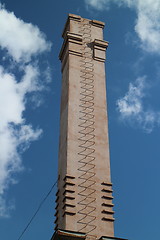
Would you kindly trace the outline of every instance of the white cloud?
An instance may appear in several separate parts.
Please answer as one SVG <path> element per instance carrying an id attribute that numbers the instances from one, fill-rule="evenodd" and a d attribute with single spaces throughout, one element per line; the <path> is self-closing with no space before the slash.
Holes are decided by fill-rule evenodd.
<path id="1" fill-rule="evenodd" d="M 0 144 L 1 148 L 0 155 L 0 194 L 1 202 L 6 206 L 3 198 L 2 197 L 9 185 L 13 180 L 12 173 L 22 170 L 22 166 L 21 153 L 29 146 L 31 142 L 38 139 L 42 132 L 40 129 L 34 130 L 32 126 L 26 124 L 26 119 L 22 116 L 26 108 L 26 94 L 33 91 L 37 91 L 38 87 L 37 78 L 37 71 L 31 66 L 26 66 L 25 73 L 20 82 L 17 82 L 13 74 L 9 73 L 5 73 L 3 68 L 4 67 L 0 66 L 0 115 L 1 119 L 0 130 Z M 0 216 L 5 214 L 5 209 L 0 205 Z"/>
<path id="2" fill-rule="evenodd" d="M 153 110 L 149 108 L 150 109 L 145 108 L 144 103 L 143 105 L 143 100 L 146 96 L 145 93 L 147 86 L 146 81 L 146 77 L 141 77 L 136 80 L 134 84 L 132 83 L 129 84 L 129 88 L 127 94 L 126 92 L 125 96 L 117 100 L 117 110 L 119 111 L 121 120 L 129 122 L 130 124 L 136 126 L 134 127 L 139 127 L 143 129 L 144 131 L 148 133 L 152 132 L 152 131 L 155 126 L 160 124 L 160 112 L 153 111 Z"/>
<path id="3" fill-rule="evenodd" d="M 139 37 L 141 41 L 141 46 L 145 51 L 157 53 L 159 54 L 160 48 L 160 40 L 159 42 L 160 36 L 160 0 L 149 0 L 143 1 L 145 0 L 139 0 L 137 6 L 137 15 L 138 15 L 136 23 L 135 30 Z"/>
<path id="4" fill-rule="evenodd" d="M 108 9 L 111 4 L 116 4 L 120 7 L 121 6 L 126 6 L 135 9 L 135 10 L 137 14 L 137 18 L 135 22 L 135 31 L 137 34 L 140 40 L 140 47 L 145 51 L 159 54 L 160 52 L 160 40 L 159 42 L 160 36 L 160 0 L 107 0 L 84 0 L 88 7 L 89 6 L 98 10 L 103 10 Z"/>
<path id="5" fill-rule="evenodd" d="M 86 2 L 87 6 L 90 6 L 98 10 L 103 10 L 107 8 L 108 10 L 109 4 L 105 1 L 107 0 L 85 0 L 85 4 Z"/>
<path id="6" fill-rule="evenodd" d="M 118 100 L 117 102 L 118 108 L 123 117 L 131 116 L 135 116 L 141 112 L 142 110 L 142 99 L 144 95 L 143 93 L 144 87 L 144 78 L 138 78 L 136 81 L 135 85 L 134 86 L 131 82 L 129 85 L 129 89 L 127 93 L 123 98 Z"/>
<path id="7" fill-rule="evenodd" d="M 8 54 L 2 57 L 2 62 L 8 59 L 7 64 L 11 63 L 7 67 L 0 65 L 0 144 L 1 151 L 0 152 L 0 217 L 7 217 L 9 214 L 9 210 L 13 209 L 13 204 L 7 204 L 5 196 L 6 192 L 10 185 L 16 183 L 14 177 L 14 173 L 23 170 L 22 153 L 30 146 L 31 142 L 37 140 L 42 133 L 42 129 L 34 129 L 32 125 L 27 123 L 27 119 L 23 116 L 27 106 L 28 95 L 32 97 L 36 98 L 36 94 L 44 89 L 44 83 L 41 82 L 40 77 L 42 75 L 48 75 L 45 84 L 49 83 L 50 76 L 49 69 L 44 69 L 44 72 L 40 72 L 38 65 L 38 54 L 50 50 L 50 43 L 46 41 L 44 36 L 37 27 L 27 23 L 17 18 L 14 14 L 9 12 L 0 4 L 0 50 L 4 50 Z"/>
<path id="8" fill-rule="evenodd" d="M 134 6 L 134 4 L 133 0 L 84 0 L 87 7 L 91 7 L 97 9 L 95 10 L 100 10 L 102 11 L 107 9 L 108 10 L 111 4 L 118 4 L 118 6 L 123 6 L 124 4 L 128 6 L 129 7 Z M 136 0 L 135 1 L 136 3 Z"/>
<path id="9" fill-rule="evenodd" d="M 17 61 L 17 62 L 22 61 L 26 62 L 31 60 L 31 56 L 39 54 L 50 49 L 51 45 L 50 43 L 46 42 L 45 37 L 45 35 L 41 32 L 40 31 L 37 26 L 35 26 L 30 23 L 26 23 L 22 20 L 16 17 L 13 12 L 9 12 L 4 8 L 0 4 L 0 30 L 1 28 L 0 35 L 0 44 L 1 48 L 6 49 L 8 50 L 9 55 L 13 57 L 13 59 Z"/>
<path id="10" fill-rule="evenodd" d="M 6 202 L 4 198 L 0 195 L 0 214 L 1 212 L 0 216 L 2 216 L 6 218 L 8 218 L 10 215 L 10 211 L 15 209 L 15 205 L 13 201 L 9 201 L 6 205 Z"/>

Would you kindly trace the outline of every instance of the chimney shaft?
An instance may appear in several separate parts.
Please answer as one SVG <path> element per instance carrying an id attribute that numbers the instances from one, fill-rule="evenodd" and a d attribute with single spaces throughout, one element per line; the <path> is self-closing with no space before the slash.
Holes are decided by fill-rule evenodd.
<path id="1" fill-rule="evenodd" d="M 62 85 L 61 108 L 60 133 L 59 159 L 58 178 L 58 185 L 55 230 L 70 231 L 82 233 L 81 237 L 83 238 L 83 233 L 90 239 L 99 239 L 103 236 L 114 238 L 114 223 L 112 198 L 112 186 L 110 174 L 109 143 L 108 145 L 108 127 L 106 107 L 105 62 L 106 55 L 105 53 L 109 43 L 103 40 L 103 33 L 104 23 L 99 21 L 85 19 L 73 14 L 69 14 L 63 33 L 64 42 L 60 54 L 60 59 L 62 63 Z"/>

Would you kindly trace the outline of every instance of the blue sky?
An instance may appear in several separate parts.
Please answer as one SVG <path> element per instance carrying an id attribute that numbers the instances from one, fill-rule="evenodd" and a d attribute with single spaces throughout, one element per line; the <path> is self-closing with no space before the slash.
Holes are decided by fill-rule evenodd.
<path id="1" fill-rule="evenodd" d="M 45 0 L 34 1 L 14 0 L 1 0 L 0 11 L 0 114 L 1 121 L 0 128 L 0 235 L 2 240 L 17 239 L 41 201 L 57 178 L 60 101 L 61 75 L 58 57 L 62 42 L 61 35 L 68 13 L 73 13 L 86 18 L 101 20 L 105 22 L 104 39 L 109 41 L 106 66 L 107 82 L 107 101 L 108 107 L 111 165 L 115 209 L 115 235 L 133 240 L 149 239 L 157 239 L 160 234 L 159 221 L 160 209 L 159 205 L 160 199 L 159 183 L 160 179 L 160 107 L 159 103 L 160 77 L 160 0 L 61 0 L 57 1 Z M 54 225 L 55 189 L 22 239 L 26 240 L 33 239 L 49 239 L 53 233 Z"/>

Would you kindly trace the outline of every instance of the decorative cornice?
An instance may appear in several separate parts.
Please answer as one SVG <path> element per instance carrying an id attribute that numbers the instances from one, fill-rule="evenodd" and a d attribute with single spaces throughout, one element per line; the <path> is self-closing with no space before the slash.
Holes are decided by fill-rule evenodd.
<path id="1" fill-rule="evenodd" d="M 105 24 L 104 22 L 99 21 L 95 20 L 91 20 L 91 24 L 95 26 L 100 28 L 104 28 Z"/>
<path id="2" fill-rule="evenodd" d="M 106 58 L 106 53 L 105 53 L 107 48 L 109 44 L 107 41 L 95 39 L 93 43 L 94 55 L 94 59 L 98 61 L 104 62 Z"/>
<path id="3" fill-rule="evenodd" d="M 107 236 L 103 236 L 99 239 L 99 240 L 128 240 L 123 238 L 123 239 L 122 238 L 112 237 Z"/>
<path id="4" fill-rule="evenodd" d="M 68 19 L 71 19 L 77 21 L 81 21 L 81 16 L 73 14 L 69 14 L 68 17 Z"/>
<path id="5" fill-rule="evenodd" d="M 94 46 L 100 47 L 104 49 L 106 49 L 108 47 L 109 43 L 108 42 L 103 40 L 95 39 L 94 42 Z"/>
<path id="6" fill-rule="evenodd" d="M 69 27 L 70 23 L 70 20 L 76 21 L 80 22 L 81 20 L 81 16 L 73 14 L 69 14 L 67 20 L 63 31 L 62 36 L 64 38 L 67 31 L 70 31 Z"/>
<path id="7" fill-rule="evenodd" d="M 84 233 L 70 231 L 62 230 L 60 230 L 60 229 L 56 231 L 52 237 L 51 240 L 85 240 L 86 238 L 86 234 Z"/>
<path id="8" fill-rule="evenodd" d="M 62 65 L 62 71 L 64 67 L 66 62 L 69 55 L 70 54 L 78 56 L 82 56 L 81 48 L 82 42 L 82 36 L 79 34 L 78 34 L 67 32 L 67 35 L 66 33 L 65 37 L 59 56 L 60 61 L 61 59 Z"/>

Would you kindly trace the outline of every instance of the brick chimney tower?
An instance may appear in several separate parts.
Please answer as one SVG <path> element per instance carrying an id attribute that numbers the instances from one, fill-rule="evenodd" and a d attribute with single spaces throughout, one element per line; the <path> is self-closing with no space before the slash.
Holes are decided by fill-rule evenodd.
<path id="1" fill-rule="evenodd" d="M 112 186 L 110 172 L 109 144 L 108 141 L 108 127 L 106 107 L 105 62 L 106 50 L 109 43 L 103 40 L 103 33 L 104 23 L 99 21 L 85 19 L 73 14 L 69 14 L 63 33 L 64 42 L 60 54 L 60 59 L 62 63 L 62 85 L 61 108 L 60 133 L 59 159 L 58 180 L 58 187 L 56 203 L 57 203 L 56 209 L 55 232 L 51 240 L 57 240 L 61 239 L 66 240 L 87 239 L 92 240 L 100 239 L 104 240 L 119 239 L 114 237 L 114 227 Z"/>

